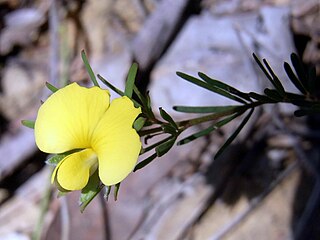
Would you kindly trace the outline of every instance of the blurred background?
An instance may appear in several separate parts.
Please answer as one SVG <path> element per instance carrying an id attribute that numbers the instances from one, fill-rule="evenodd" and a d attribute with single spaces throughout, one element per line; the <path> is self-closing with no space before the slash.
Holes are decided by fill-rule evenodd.
<path id="1" fill-rule="evenodd" d="M 230 84 L 245 92 L 262 92 L 268 83 L 252 59 L 252 52 L 268 60 L 288 91 L 296 91 L 284 74 L 283 61 L 289 61 L 291 52 L 297 52 L 306 66 L 316 65 L 319 78 L 320 70 L 320 11 L 319 0 L 127 0 L 68 0 L 0 0 L 0 240 L 15 239 L 79 240 L 96 239 L 118 240 L 127 239 L 269 239 L 320 239 L 320 178 L 319 117 L 294 118 L 291 111 L 295 109 L 287 105 L 267 106 L 259 109 L 235 142 L 220 158 L 213 160 L 214 154 L 239 123 L 234 122 L 211 136 L 196 140 L 188 145 L 174 147 L 169 153 L 140 171 L 130 175 L 121 185 L 118 201 L 111 199 L 107 202 L 99 195 L 81 215 L 78 202 L 79 193 L 75 192 L 59 199 L 49 180 L 52 169 L 44 164 L 47 154 L 39 152 L 34 142 L 33 131 L 21 125 L 21 119 L 34 119 L 41 100 L 45 100 L 49 93 L 44 86 L 46 81 L 56 86 L 64 86 L 68 81 L 90 84 L 80 56 L 81 49 L 85 49 L 95 73 L 101 75 L 122 90 L 127 72 L 133 61 L 139 64 L 137 84 L 142 91 L 150 91 L 154 109 L 162 107 L 178 120 L 195 116 L 173 112 L 172 105 L 218 105 L 231 104 L 226 99 L 188 83 L 176 76 L 176 70 L 196 76 L 198 71 Z"/>

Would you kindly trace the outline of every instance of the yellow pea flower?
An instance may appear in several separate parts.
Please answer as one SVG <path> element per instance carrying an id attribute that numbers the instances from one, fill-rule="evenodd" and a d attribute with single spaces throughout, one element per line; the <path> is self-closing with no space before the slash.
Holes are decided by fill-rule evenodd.
<path id="1" fill-rule="evenodd" d="M 84 188 L 88 182 L 90 176 L 98 169 L 99 176 L 103 184 L 110 186 L 121 182 L 133 169 L 137 161 L 141 147 L 141 142 L 139 136 L 132 126 L 135 119 L 141 112 L 140 108 L 135 108 L 132 101 L 127 97 L 122 97 L 115 99 L 110 103 L 110 96 L 109 92 L 98 87 L 86 88 L 74 83 L 59 90 L 51 95 L 42 105 L 39 109 L 37 118 L 35 122 L 35 141 L 40 150 L 44 152 L 56 154 L 61 153 L 75 149 L 83 149 L 69 155 L 59 162 L 54 171 L 52 177 L 52 183 L 55 179 L 65 190 L 79 190 Z"/>

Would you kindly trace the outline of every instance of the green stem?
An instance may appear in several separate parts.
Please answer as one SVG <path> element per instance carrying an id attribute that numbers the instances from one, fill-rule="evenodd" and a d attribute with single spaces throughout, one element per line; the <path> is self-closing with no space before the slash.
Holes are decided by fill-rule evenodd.
<path id="1" fill-rule="evenodd" d="M 227 116 L 231 114 L 235 113 L 234 109 L 222 112 L 218 112 L 204 116 L 199 117 L 178 122 L 176 122 L 179 128 L 179 132 L 181 132 L 190 127 L 202 123 L 219 119 L 219 118 Z M 161 127 L 157 127 L 139 131 L 139 135 L 142 137 L 148 135 L 156 133 L 161 133 L 164 129 L 160 126 Z M 244 111 L 251 108 L 254 108 L 260 105 L 265 104 L 267 103 L 263 102 L 252 102 L 252 103 L 241 106 L 237 109 L 237 112 Z"/>
<path id="2" fill-rule="evenodd" d="M 155 127 L 157 128 L 152 128 L 144 130 L 139 131 L 139 133 L 140 137 L 156 133 L 159 133 L 163 131 L 163 128 L 161 127 Z"/>
<path id="3" fill-rule="evenodd" d="M 181 132 L 190 127 L 202 123 L 220 119 L 222 117 L 224 117 L 232 114 L 235 113 L 235 110 L 233 109 L 231 110 L 230 110 L 222 112 L 218 112 L 204 116 L 192 119 L 177 122 L 177 124 L 179 127 L 180 132 Z M 264 102 L 252 102 L 252 103 L 244 105 L 239 107 L 236 112 L 241 112 L 245 111 L 251 108 L 254 108 L 260 105 L 265 104 L 267 104 Z"/>

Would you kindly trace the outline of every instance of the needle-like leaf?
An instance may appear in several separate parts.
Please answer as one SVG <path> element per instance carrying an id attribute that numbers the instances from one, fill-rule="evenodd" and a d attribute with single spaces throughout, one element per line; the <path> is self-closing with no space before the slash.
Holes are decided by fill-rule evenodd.
<path id="1" fill-rule="evenodd" d="M 173 146 L 175 142 L 176 138 L 177 137 L 173 137 L 168 140 L 168 141 L 163 143 L 157 147 L 156 148 L 156 153 L 158 157 L 160 157 L 167 153 Z"/>
<path id="2" fill-rule="evenodd" d="M 146 121 L 146 118 L 142 117 L 138 117 L 135 121 L 133 126 L 136 131 L 140 131 L 143 127 Z"/>
<path id="3" fill-rule="evenodd" d="M 166 121 L 172 125 L 175 129 L 178 129 L 178 127 L 176 123 L 173 119 L 164 109 L 160 107 L 159 109 L 161 117 Z"/>
<path id="4" fill-rule="evenodd" d="M 222 120 L 207 128 L 191 135 L 181 140 L 176 144 L 178 145 L 182 145 L 190 142 L 200 137 L 207 135 L 212 132 L 228 123 L 242 114 L 244 112 L 241 112 L 234 114 Z"/>
<path id="5" fill-rule="evenodd" d="M 97 81 L 94 73 L 90 65 L 85 52 L 83 49 L 81 52 L 81 56 L 83 61 L 85 65 L 85 67 L 93 84 L 98 87 L 99 87 L 99 85 Z"/>
<path id="6" fill-rule="evenodd" d="M 249 95 L 252 98 L 259 101 L 260 102 L 264 103 L 277 102 L 272 99 L 264 95 L 259 94 L 254 92 L 250 92 Z"/>
<path id="7" fill-rule="evenodd" d="M 150 163 L 156 158 L 157 158 L 157 153 L 155 153 L 153 154 L 140 162 L 136 165 L 133 171 L 134 172 L 144 167 Z"/>
<path id="8" fill-rule="evenodd" d="M 298 56 L 294 53 L 292 53 L 291 56 L 291 61 L 296 73 L 297 73 L 298 78 L 301 82 L 305 88 L 309 90 L 308 87 L 308 79 L 304 69 L 303 65 Z"/>
<path id="9" fill-rule="evenodd" d="M 234 140 L 235 139 L 246 124 L 250 118 L 253 112 L 254 112 L 254 108 L 252 108 L 249 113 L 243 120 L 236 130 L 235 131 L 226 141 L 220 149 L 219 149 L 214 158 L 218 158 L 224 151 Z"/>
<path id="10" fill-rule="evenodd" d="M 114 200 L 117 201 L 120 188 L 120 186 L 121 182 L 115 185 L 114 194 Z"/>
<path id="11" fill-rule="evenodd" d="M 270 98 L 277 102 L 281 102 L 283 99 L 281 95 L 279 94 L 277 90 L 273 89 L 266 88 L 264 91 L 265 94 Z"/>
<path id="12" fill-rule="evenodd" d="M 206 82 L 200 80 L 194 77 L 181 72 L 177 72 L 177 75 L 182 78 L 192 83 L 208 90 L 216 93 L 233 100 L 241 103 L 246 104 L 246 103 L 243 99 L 233 95 L 226 91 L 222 90 L 222 89 L 215 86 L 210 85 Z"/>
<path id="13" fill-rule="evenodd" d="M 97 76 L 105 85 L 116 93 L 121 96 L 124 96 L 125 94 L 124 92 L 117 88 L 104 78 L 100 75 L 98 74 Z"/>
<path id="14" fill-rule="evenodd" d="M 210 113 L 231 112 L 231 114 L 233 110 L 235 113 L 238 109 L 244 107 L 240 105 L 233 105 L 231 106 L 198 106 L 200 107 L 192 106 L 174 106 L 173 109 L 180 112 L 191 113 Z"/>
<path id="15" fill-rule="evenodd" d="M 46 82 L 46 87 L 53 93 L 59 90 L 59 89 L 48 82 Z"/>
<path id="16" fill-rule="evenodd" d="M 222 82 L 215 79 L 210 78 L 210 77 L 205 74 L 201 72 L 198 73 L 198 74 L 200 78 L 207 82 L 209 84 L 213 86 L 215 86 L 224 90 L 245 100 L 250 101 L 252 101 L 251 100 L 247 93 L 245 93 L 227 84 Z"/>
<path id="17" fill-rule="evenodd" d="M 21 123 L 23 125 L 26 127 L 33 129 L 34 129 L 35 123 L 35 121 L 29 120 L 22 120 Z"/>
<path id="18" fill-rule="evenodd" d="M 138 65 L 137 63 L 133 63 L 129 70 L 125 87 L 125 95 L 131 99 L 132 97 L 133 90 L 136 76 L 138 69 Z"/>
<path id="19" fill-rule="evenodd" d="M 303 94 L 307 94 L 307 90 L 306 89 L 301 82 L 296 76 L 290 66 L 286 61 L 284 64 L 284 68 L 288 76 L 291 81 L 299 91 Z"/>

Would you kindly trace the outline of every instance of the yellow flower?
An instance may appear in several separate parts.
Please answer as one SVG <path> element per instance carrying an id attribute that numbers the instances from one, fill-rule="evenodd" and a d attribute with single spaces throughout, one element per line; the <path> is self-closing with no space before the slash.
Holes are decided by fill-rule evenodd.
<path id="1" fill-rule="evenodd" d="M 81 87 L 77 84 L 73 83 L 59 90 L 51 95 L 42 105 L 39 110 L 35 125 L 35 137 L 36 143 L 40 150 L 44 152 L 56 154 L 61 153 L 75 149 L 83 149 L 69 155 L 59 162 L 54 171 L 52 177 L 52 181 L 56 180 L 65 190 L 79 190 L 85 187 L 88 182 L 90 176 L 98 169 L 99 176 L 103 184 L 110 186 L 121 182 L 133 169 L 137 161 L 141 147 L 141 144 L 139 136 L 132 126 L 135 119 L 141 112 L 140 108 L 135 108 L 132 101 L 127 97 L 117 98 L 110 103 L 110 95 L 108 91 L 95 87 L 89 88 Z"/>

